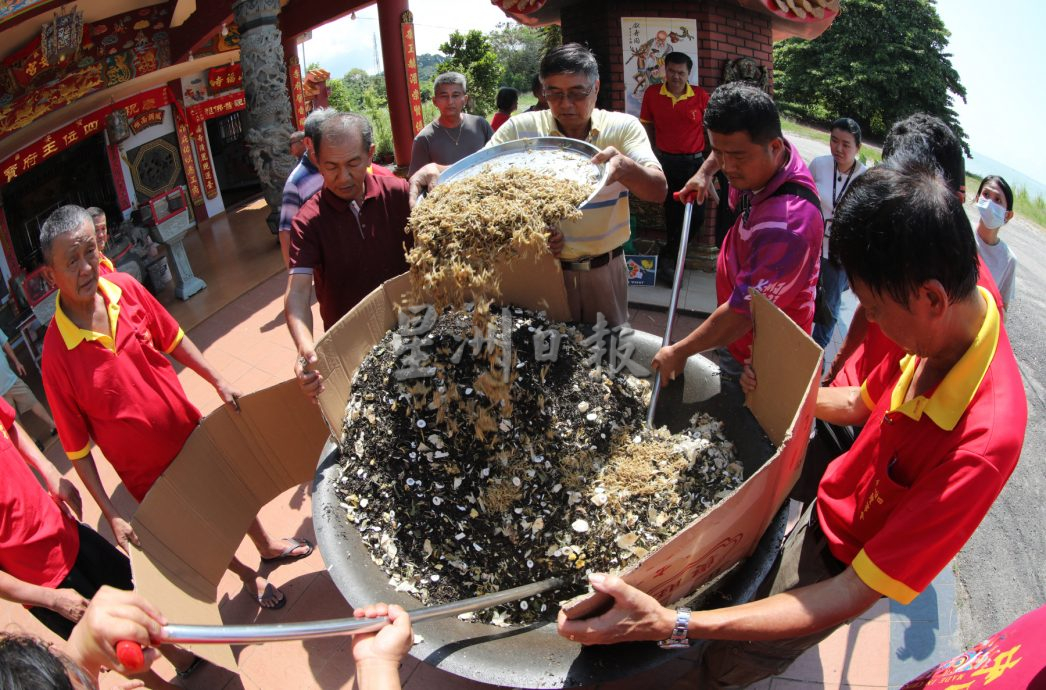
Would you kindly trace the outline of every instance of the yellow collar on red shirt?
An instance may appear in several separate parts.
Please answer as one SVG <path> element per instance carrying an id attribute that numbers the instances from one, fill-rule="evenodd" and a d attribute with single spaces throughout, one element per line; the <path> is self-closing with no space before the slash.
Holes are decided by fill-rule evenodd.
<path id="1" fill-rule="evenodd" d="M 677 104 L 678 102 L 694 96 L 695 93 L 691 85 L 688 82 L 685 92 L 678 97 L 671 93 L 667 88 L 667 84 L 662 84 L 661 88 L 659 92 L 660 95 L 669 97 L 672 101 L 673 106 Z"/>
<path id="2" fill-rule="evenodd" d="M 995 355 L 1000 333 L 1000 315 L 994 300 L 982 286 L 978 290 L 987 303 L 986 315 L 977 335 L 969 348 L 947 374 L 930 397 L 918 396 L 904 402 L 919 361 L 914 355 L 907 355 L 900 362 L 902 373 L 891 394 L 890 412 L 900 412 L 917 421 L 925 414 L 944 431 L 952 431 L 975 395 Z"/>
<path id="3" fill-rule="evenodd" d="M 111 270 L 115 270 L 113 262 L 107 257 L 103 255 L 99 255 L 99 264 L 104 265 Z"/>
<path id="4" fill-rule="evenodd" d="M 60 290 L 56 300 L 56 306 L 54 320 L 68 350 L 72 350 L 85 341 L 97 341 L 111 351 L 116 352 L 115 342 L 117 322 L 120 310 L 119 300 L 122 294 L 122 289 L 112 282 L 100 277 L 98 283 L 98 289 L 106 300 L 110 327 L 110 334 L 104 334 L 80 328 L 65 315 L 61 305 L 61 295 Z"/>

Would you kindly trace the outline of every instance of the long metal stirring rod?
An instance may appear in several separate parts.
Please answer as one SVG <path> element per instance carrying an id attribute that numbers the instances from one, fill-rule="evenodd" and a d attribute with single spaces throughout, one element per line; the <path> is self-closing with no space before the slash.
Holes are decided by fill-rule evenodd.
<path id="1" fill-rule="evenodd" d="M 159 643 L 242 644 L 311 639 L 347 634 L 351 635 L 375 632 L 390 623 L 387 617 L 364 619 L 346 618 L 296 623 L 232 625 L 190 625 L 168 624 L 163 627 Z M 417 609 L 408 612 L 412 623 L 454 616 L 523 599 L 562 587 L 565 582 L 560 578 L 551 578 L 539 582 L 481 596 L 437 606 Z M 140 668 L 145 664 L 141 647 L 135 642 L 124 640 L 117 643 L 117 654 L 122 664 L 131 671 Z"/>
<path id="2" fill-rule="evenodd" d="M 693 202 L 689 201 L 685 203 L 680 243 L 677 258 L 671 298 L 668 311 L 666 328 L 662 343 L 662 347 L 670 345 L 675 320 L 681 281 L 683 276 L 693 210 Z M 656 407 L 661 386 L 661 372 L 658 371 L 654 381 L 647 416 L 647 426 L 653 428 Z M 680 200 L 680 193 L 676 191 L 673 195 L 676 200 Z"/>

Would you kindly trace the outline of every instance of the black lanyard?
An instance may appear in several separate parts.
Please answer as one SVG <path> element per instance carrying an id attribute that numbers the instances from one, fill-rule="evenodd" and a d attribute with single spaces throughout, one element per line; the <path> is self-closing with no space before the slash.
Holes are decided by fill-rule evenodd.
<path id="1" fill-rule="evenodd" d="M 834 214 L 834 208 L 845 194 L 849 183 L 857 165 L 857 161 L 855 159 L 837 198 L 836 193 L 836 183 L 838 176 L 838 171 L 837 164 L 833 159 L 833 188 L 832 192 L 833 206 L 833 216 Z"/>

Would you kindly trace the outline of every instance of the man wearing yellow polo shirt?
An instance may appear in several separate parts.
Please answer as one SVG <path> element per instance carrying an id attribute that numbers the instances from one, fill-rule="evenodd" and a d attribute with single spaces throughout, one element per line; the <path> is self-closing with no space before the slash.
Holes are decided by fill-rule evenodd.
<path id="1" fill-rule="evenodd" d="M 606 164 L 609 170 L 607 183 L 585 207 L 580 221 L 564 221 L 550 241 L 550 248 L 561 260 L 572 321 L 593 324 L 601 313 L 611 327 L 627 322 L 627 278 L 622 246 L 630 237 L 628 197 L 631 192 L 645 201 L 662 201 L 669 187 L 639 119 L 630 115 L 595 109 L 600 83 L 595 55 L 581 44 L 570 43 L 549 51 L 541 61 L 539 73 L 550 110 L 520 113 L 505 123 L 488 143 L 488 147 L 518 139 L 545 136 L 561 136 L 587 141 L 602 150 L 592 160 Z M 415 200 L 420 190 L 433 184 L 440 170 L 436 165 L 422 167 L 411 179 L 411 199 Z"/>
<path id="2" fill-rule="evenodd" d="M 652 146 L 666 176 L 669 191 L 665 197 L 664 203 L 667 243 L 660 252 L 658 274 L 671 283 L 679 249 L 683 218 L 683 204 L 672 197 L 671 191 L 681 189 L 702 165 L 704 159 L 705 139 L 703 124 L 704 113 L 709 101 L 709 94 L 701 87 L 688 83 L 693 62 L 689 56 L 680 52 L 670 52 L 664 58 L 665 83 L 651 86 L 645 91 L 640 112 L 640 120 L 648 133 Z M 703 204 L 695 204 L 690 226 L 690 236 L 695 237 L 703 222 Z"/>

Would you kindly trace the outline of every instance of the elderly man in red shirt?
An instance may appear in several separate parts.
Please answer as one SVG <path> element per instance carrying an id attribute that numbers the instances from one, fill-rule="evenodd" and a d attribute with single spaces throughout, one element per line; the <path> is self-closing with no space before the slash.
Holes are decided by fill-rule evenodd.
<path id="1" fill-rule="evenodd" d="M 853 447 L 829 465 L 814 500 L 787 539 L 756 600 L 739 606 L 691 613 L 689 609 L 671 610 L 613 576 L 593 575 L 593 586 L 615 598 L 614 608 L 595 619 L 570 621 L 560 613 L 560 633 L 588 644 L 635 640 L 668 640 L 686 646 L 690 637 L 714 640 L 705 651 L 696 688 L 741 687 L 783 671 L 803 652 L 886 596 L 908 605 L 956 555 L 980 523 L 1012 473 L 1020 456 L 1027 420 L 1027 406 L 1022 378 L 991 292 L 977 285 L 978 259 L 972 230 L 961 203 L 922 161 L 885 163 L 860 177 L 833 218 L 832 253 L 840 259 L 867 314 L 908 355 L 881 363 L 860 388 L 820 388 L 816 416 L 834 423 L 865 424 Z M 741 382 L 750 391 L 756 382 L 750 368 Z"/>
<path id="2" fill-rule="evenodd" d="M 324 187 L 303 205 L 292 223 L 288 284 L 285 300 L 286 321 L 298 353 L 294 370 L 304 393 L 312 399 L 322 390 L 322 374 L 305 367 L 316 362 L 310 295 L 314 285 L 325 331 L 332 326 L 360 300 L 383 282 L 408 270 L 404 251 L 412 245 L 412 237 L 404 233 L 409 213 L 409 185 L 405 180 L 392 176 L 377 176 L 368 172 L 375 150 L 370 123 L 363 116 L 350 113 L 337 113 L 324 120 L 311 139 Z"/>
<path id="3" fill-rule="evenodd" d="M 43 381 L 64 450 L 111 527 L 119 545 L 126 549 L 128 542 L 139 545 L 132 528 L 115 507 L 100 480 L 91 451 L 91 441 L 97 444 L 136 501 L 140 501 L 178 453 L 202 416 L 185 395 L 166 353 L 211 383 L 225 403 L 235 407 L 238 393 L 215 371 L 166 310 L 134 278 L 118 272 L 99 278 L 98 246 L 90 216 L 81 207 L 61 206 L 46 220 L 40 235 L 49 278 L 59 288 L 55 315 L 45 335 L 42 362 Z M 276 540 L 269 536 L 256 519 L 248 531 L 264 560 L 305 557 L 313 547 L 304 540 Z M 254 570 L 234 558 L 229 567 L 243 580 L 245 588 L 264 608 L 281 608 L 285 602 L 283 594 Z"/>

